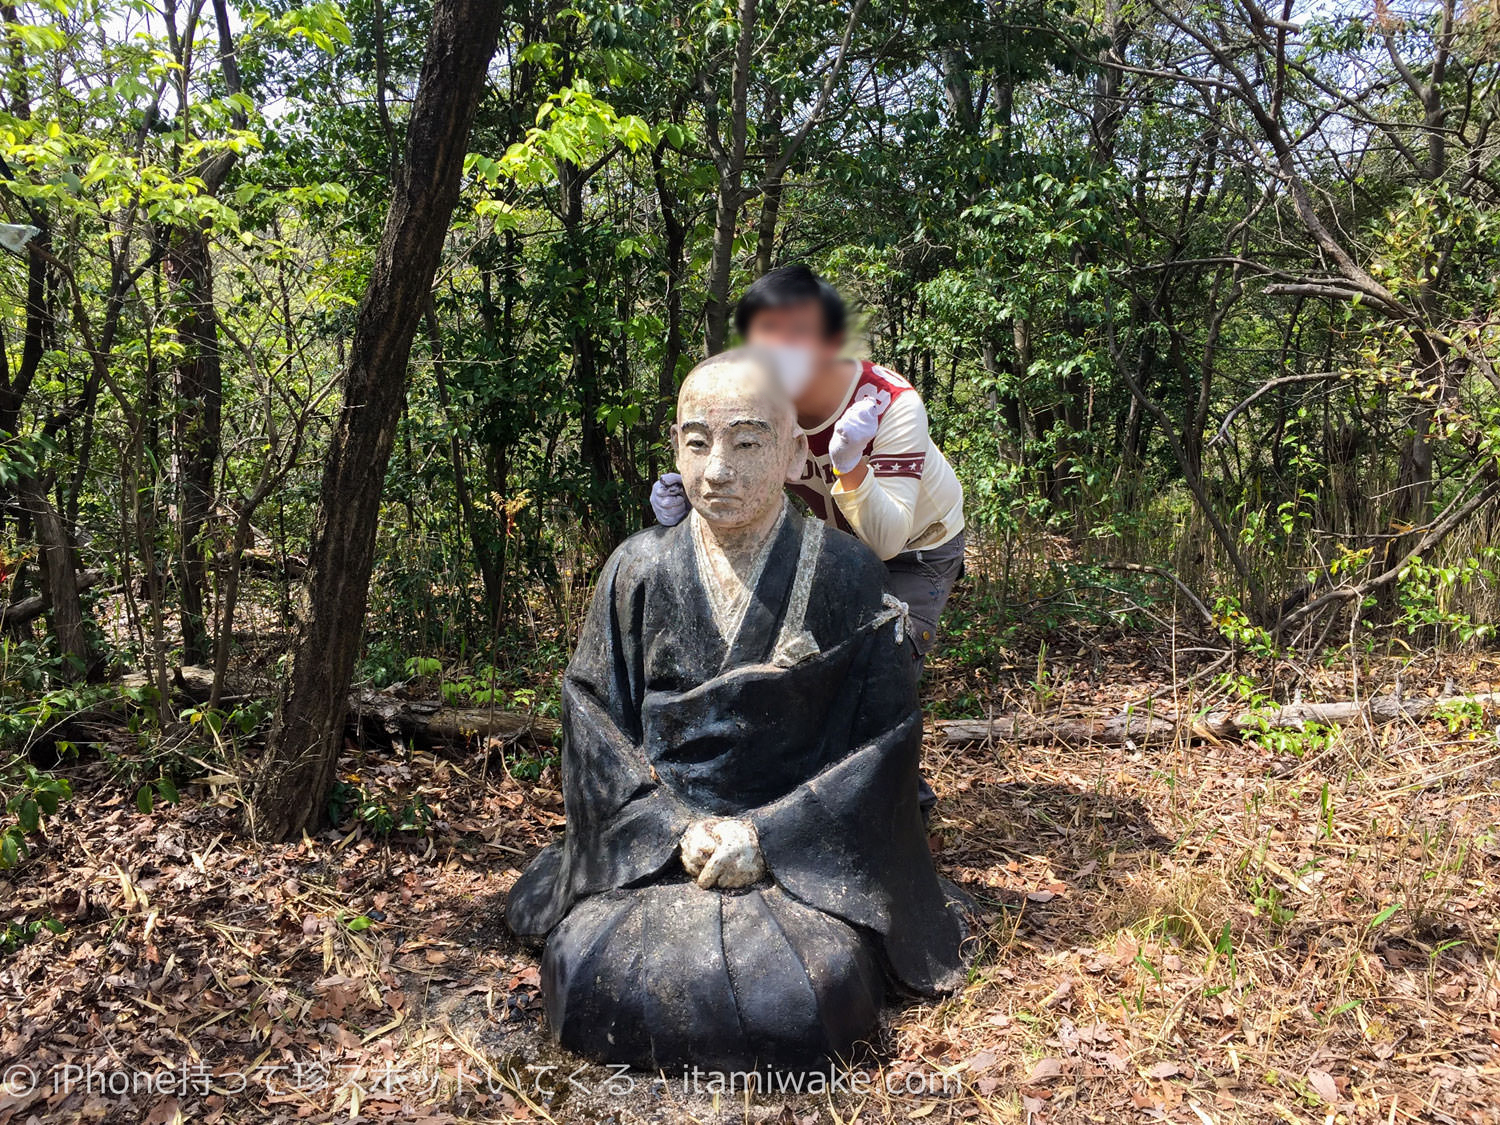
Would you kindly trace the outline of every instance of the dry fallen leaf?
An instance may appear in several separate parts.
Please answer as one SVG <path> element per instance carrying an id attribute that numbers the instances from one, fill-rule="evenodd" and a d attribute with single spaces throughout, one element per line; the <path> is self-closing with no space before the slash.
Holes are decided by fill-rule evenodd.
<path id="1" fill-rule="evenodd" d="M 1032 1085 L 1057 1079 L 1064 1073 L 1064 1061 L 1054 1057 L 1048 1057 L 1038 1061 L 1026 1079 L 1025 1084 Z"/>
<path id="2" fill-rule="evenodd" d="M 994 1066 L 998 1057 L 995 1050 L 986 1048 L 973 1056 L 968 1061 L 968 1069 L 974 1073 L 981 1073 L 988 1070 Z"/>
<path id="3" fill-rule="evenodd" d="M 1324 1102 L 1331 1107 L 1337 1105 L 1340 1100 L 1336 1081 L 1328 1072 L 1315 1068 L 1310 1068 L 1307 1074 L 1308 1083 Z"/>
<path id="4" fill-rule="evenodd" d="M 1049 996 L 1043 1002 L 1043 1007 L 1051 1009 L 1060 1005 L 1068 999 L 1073 989 L 1073 977 L 1064 977 Z"/>

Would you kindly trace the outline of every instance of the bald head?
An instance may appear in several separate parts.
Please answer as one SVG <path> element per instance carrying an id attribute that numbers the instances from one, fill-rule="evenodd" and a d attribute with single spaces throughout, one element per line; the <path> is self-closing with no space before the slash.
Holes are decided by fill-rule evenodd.
<path id="1" fill-rule="evenodd" d="M 776 372 L 774 355 L 762 349 L 741 347 L 718 354 L 698 364 L 688 375 L 679 389 L 678 419 L 683 420 L 682 407 L 685 401 L 741 401 L 772 420 L 781 428 L 796 429 L 795 409 Z"/>
<path id="2" fill-rule="evenodd" d="M 677 422 L 671 429 L 678 467 L 690 505 L 711 525 L 726 530 L 760 523 L 780 508 L 783 485 L 801 478 L 806 460 L 806 439 L 797 425 L 794 409 L 777 376 L 770 356 L 744 347 L 718 355 L 698 365 L 683 382 L 678 399 Z"/>

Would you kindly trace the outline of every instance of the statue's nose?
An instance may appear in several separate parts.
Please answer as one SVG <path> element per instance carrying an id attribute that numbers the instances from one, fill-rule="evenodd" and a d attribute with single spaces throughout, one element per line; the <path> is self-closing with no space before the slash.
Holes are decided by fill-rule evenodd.
<path id="1" fill-rule="evenodd" d="M 705 468 L 705 476 L 709 481 L 722 482 L 730 480 L 734 475 L 734 471 L 727 458 L 715 452 L 710 458 Z"/>

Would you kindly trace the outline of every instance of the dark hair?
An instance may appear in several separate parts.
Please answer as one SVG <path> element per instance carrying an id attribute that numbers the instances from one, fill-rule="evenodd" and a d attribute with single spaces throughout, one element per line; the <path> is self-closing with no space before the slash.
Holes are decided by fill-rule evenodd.
<path id="1" fill-rule="evenodd" d="M 769 271 L 751 284 L 742 295 L 735 308 L 735 327 L 743 338 L 754 316 L 767 309 L 788 307 L 816 301 L 822 306 L 826 337 L 837 336 L 845 330 L 846 316 L 845 305 L 837 290 L 804 264 L 793 264 Z"/>

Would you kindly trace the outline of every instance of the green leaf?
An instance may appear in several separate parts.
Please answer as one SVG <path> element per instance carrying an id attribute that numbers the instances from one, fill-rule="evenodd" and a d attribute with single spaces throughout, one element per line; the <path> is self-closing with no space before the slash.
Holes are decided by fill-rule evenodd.
<path id="1" fill-rule="evenodd" d="M 62 49 L 67 43 L 65 35 L 57 28 L 49 25 L 37 26 L 10 24 L 7 29 L 28 48 L 35 53 L 48 53 Z"/>
<path id="2" fill-rule="evenodd" d="M 550 62 L 557 52 L 557 45 L 550 42 L 529 43 L 516 55 L 519 61 L 525 63 L 538 63 L 545 64 Z"/>
<path id="3" fill-rule="evenodd" d="M 136 796 L 136 804 L 139 811 L 143 814 L 150 814 L 153 808 L 153 798 L 150 785 L 140 787 Z"/>

